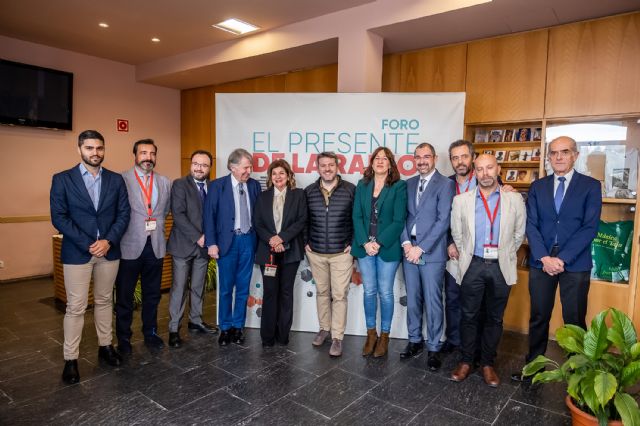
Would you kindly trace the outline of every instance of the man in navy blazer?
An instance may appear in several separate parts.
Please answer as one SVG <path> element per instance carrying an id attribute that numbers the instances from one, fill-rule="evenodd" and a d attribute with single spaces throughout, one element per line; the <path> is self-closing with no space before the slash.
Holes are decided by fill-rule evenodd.
<path id="1" fill-rule="evenodd" d="M 218 294 L 218 324 L 221 331 L 218 342 L 222 347 L 232 342 L 241 345 L 244 341 L 243 330 L 246 317 L 246 306 L 253 267 L 257 239 L 255 231 L 251 226 L 252 220 L 252 210 L 261 191 L 260 183 L 250 177 L 252 170 L 252 156 L 248 151 L 238 148 L 229 155 L 227 166 L 231 173 L 211 182 L 208 188 L 203 215 L 205 242 L 209 256 L 217 260 L 219 277 Z M 235 300 L 233 298 L 235 287 Z"/>
<path id="2" fill-rule="evenodd" d="M 564 323 L 586 328 L 585 320 L 592 262 L 590 244 L 597 234 L 602 206 L 601 186 L 598 181 L 575 171 L 574 164 L 579 155 L 575 140 L 565 136 L 554 139 L 549 145 L 548 157 L 554 173 L 533 183 L 530 188 L 527 203 L 527 222 L 526 233 L 530 250 L 529 288 L 531 303 L 531 313 L 529 325 L 529 352 L 526 358 L 528 362 L 545 353 L 547 347 L 549 323 L 554 305 L 556 290 L 559 283 Z M 523 379 L 519 372 L 511 376 L 516 380 Z"/>
<path id="3" fill-rule="evenodd" d="M 113 286 L 118 270 L 120 255 L 119 242 L 129 223 L 130 211 L 125 184 L 121 176 L 102 167 L 105 149 L 103 136 L 95 130 L 85 130 L 78 136 L 78 151 L 82 160 L 80 164 L 53 176 L 50 197 L 50 205 L 52 224 L 63 235 L 61 257 L 63 266 L 67 303 L 64 321 L 64 343 L 63 348 L 65 363 L 62 377 L 67 384 L 79 382 L 79 375 L 77 362 L 84 321 L 84 314 L 87 306 L 90 281 L 93 274 L 94 288 L 94 318 L 99 344 L 99 358 L 114 366 L 120 365 L 122 359 L 112 346 L 112 302 Z"/>
<path id="4" fill-rule="evenodd" d="M 409 341 L 405 350 L 399 354 L 401 358 L 412 357 L 422 352 L 424 346 L 422 329 L 425 306 L 427 313 L 427 333 L 428 365 L 431 370 L 437 370 L 441 364 L 438 354 L 441 348 L 444 331 L 444 302 L 443 298 L 445 265 L 448 258 L 447 251 L 447 237 L 450 224 L 451 207 L 454 194 L 454 182 L 441 174 L 435 168 L 437 158 L 434 147 L 427 143 L 422 143 L 415 148 L 414 158 L 419 175 L 407 180 L 407 220 L 401 236 L 401 240 L 404 252 L 403 267 L 407 293 L 407 324 Z"/>

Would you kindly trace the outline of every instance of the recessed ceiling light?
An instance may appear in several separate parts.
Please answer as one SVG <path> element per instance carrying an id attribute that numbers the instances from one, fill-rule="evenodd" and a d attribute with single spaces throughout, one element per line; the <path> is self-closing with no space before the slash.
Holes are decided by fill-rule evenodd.
<path id="1" fill-rule="evenodd" d="M 237 19 L 233 18 L 224 21 L 217 24 L 212 25 L 213 27 L 239 35 L 254 31 L 259 29 L 259 27 Z"/>
<path id="2" fill-rule="evenodd" d="M 108 28 L 109 26 L 110 25 L 104 22 L 100 22 L 98 25 L 103 28 Z"/>
<path id="3" fill-rule="evenodd" d="M 150 40 L 155 43 L 159 43 L 160 41 L 160 39 L 156 37 L 154 37 Z"/>

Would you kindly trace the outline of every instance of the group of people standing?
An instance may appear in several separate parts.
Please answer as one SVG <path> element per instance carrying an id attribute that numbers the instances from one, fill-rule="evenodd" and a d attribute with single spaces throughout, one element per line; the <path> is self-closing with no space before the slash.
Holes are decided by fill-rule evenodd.
<path id="1" fill-rule="evenodd" d="M 276 159 L 268 167 L 265 192 L 251 175 L 253 158 L 245 149 L 234 149 L 227 161 L 228 175 L 209 181 L 212 155 L 202 150 L 191 155 L 190 173 L 171 184 L 168 179 L 153 172 L 158 148 L 150 138 L 134 143 L 135 166 L 121 175 L 103 169 L 104 139 L 97 131 L 84 131 L 78 139 L 81 164 L 54 176 L 51 193 L 52 224 L 64 235 L 62 253 L 67 294 L 63 379 L 70 384 L 78 381 L 77 357 L 91 275 L 94 281 L 94 311 L 100 358 L 116 367 L 131 350 L 133 293 L 140 275 L 144 343 L 158 349 L 165 344 L 157 333 L 157 310 L 165 249 L 164 220 L 170 210 L 174 220 L 167 247 L 173 259 L 173 281 L 170 296 L 169 347 L 182 346 L 179 329 L 189 295 L 189 331 L 217 334 L 217 328 L 202 321 L 202 301 L 209 258 L 217 260 L 219 345 L 243 344 L 247 302 L 253 265 L 258 264 L 264 279 L 260 335 L 263 347 L 288 344 L 293 317 L 293 288 L 299 265 L 306 255 L 315 282 L 319 330 L 311 343 L 319 348 L 330 338 L 329 356 L 341 356 L 354 258 L 362 277 L 367 336 L 361 355 L 379 357 L 387 355 L 395 302 L 393 289 L 397 270 L 402 263 L 406 288 L 408 344 L 399 357 L 412 358 L 427 349 L 427 364 L 432 371 L 441 368 L 440 353 L 460 349 L 463 358 L 451 375 L 453 381 L 463 381 L 477 363 L 488 386 L 497 386 L 500 381 L 493 367 L 510 289 L 517 282 L 516 253 L 526 235 L 529 241 L 531 311 L 528 361 L 545 351 L 556 286 L 560 285 L 564 322 L 584 326 L 591 265 L 589 245 L 596 235 L 601 205 L 598 182 L 572 169 L 578 155 L 576 142 L 566 136 L 555 139 L 549 146 L 548 158 L 555 173 L 532 184 L 526 206 L 520 194 L 500 181 L 500 166 L 492 155 L 475 156 L 472 143 L 462 140 L 451 143 L 448 153 L 455 174 L 446 178 L 435 169 L 438 157 L 432 144 L 418 144 L 413 155 L 418 175 L 402 181 L 393 153 L 386 147 L 377 147 L 356 187 L 338 174 L 339 158 L 334 152 L 317 154 L 318 179 L 304 189 L 297 188 L 294 172 L 286 160 Z M 116 331 L 118 350 L 111 343 L 112 287 L 116 287 Z M 422 331 L 426 313 L 426 336 Z M 517 372 L 511 378 L 524 380 Z M 380 325 L 376 324 L 380 305 Z"/>

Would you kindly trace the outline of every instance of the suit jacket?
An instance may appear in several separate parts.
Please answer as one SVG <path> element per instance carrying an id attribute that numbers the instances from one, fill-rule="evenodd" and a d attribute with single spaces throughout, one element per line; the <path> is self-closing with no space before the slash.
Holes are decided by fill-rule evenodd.
<path id="1" fill-rule="evenodd" d="M 145 231 L 145 222 L 148 217 L 147 207 L 144 203 L 140 186 L 135 176 L 135 167 L 122 173 L 128 192 L 129 203 L 131 208 L 131 219 L 128 227 L 122 238 L 120 245 L 123 259 L 136 259 L 141 255 L 147 240 L 147 231 Z M 152 217 L 157 220 L 156 230 L 151 232 L 151 241 L 155 256 L 162 259 L 166 253 L 165 224 L 165 219 L 170 209 L 170 195 L 171 181 L 166 177 L 154 172 L 154 183 L 158 192 L 157 202 L 152 212 Z"/>
<path id="2" fill-rule="evenodd" d="M 405 181 L 400 180 L 389 186 L 385 185 L 378 197 L 378 208 L 379 212 L 377 226 L 377 233 L 376 240 L 381 246 L 378 254 L 383 261 L 398 261 L 402 259 L 402 252 L 400 236 L 404 227 L 407 211 L 407 193 Z M 354 234 L 351 253 L 354 257 L 361 258 L 367 256 L 364 246 L 368 241 L 371 212 L 371 203 L 375 184 L 373 179 L 366 183 L 362 178 L 358 183 L 356 188 L 352 218 L 353 218 Z"/>
<path id="3" fill-rule="evenodd" d="M 235 208 L 231 175 L 227 175 L 212 181 L 209 185 L 205 204 L 203 221 L 205 237 L 205 247 L 217 245 L 219 249 L 219 255 L 223 256 L 227 254 L 234 236 Z M 246 183 L 250 204 L 251 214 L 252 218 L 257 198 L 261 191 L 260 183 L 251 177 Z M 255 230 L 251 229 L 250 233 L 255 237 Z"/>
<path id="4" fill-rule="evenodd" d="M 554 175 L 547 176 L 532 183 L 529 192 L 527 203 L 527 226 L 526 233 L 530 250 L 530 266 L 542 268 L 541 258 L 549 255 L 557 234 L 559 250 L 557 256 L 565 262 L 564 269 L 569 272 L 591 271 L 592 266 L 591 249 L 591 243 L 597 234 L 602 206 L 601 185 L 597 180 L 581 174 L 576 171 L 566 189 L 560 212 L 556 213 L 554 205 Z"/>
<path id="5" fill-rule="evenodd" d="M 61 251 L 61 263 L 66 264 L 83 264 L 89 262 L 92 256 L 89 252 L 89 246 L 95 242 L 99 230 L 101 239 L 106 239 L 112 243 L 105 257 L 108 260 L 118 260 L 121 256 L 119 243 L 130 219 L 130 209 L 127 197 L 127 191 L 122 177 L 118 174 L 102 168 L 100 197 L 97 211 L 94 207 L 93 202 L 87 190 L 78 165 L 72 168 L 54 175 L 50 193 L 50 207 L 52 224 L 64 236 Z"/>
<path id="6" fill-rule="evenodd" d="M 524 202 L 521 195 L 516 192 L 507 192 L 500 190 L 500 231 L 498 245 L 498 264 L 507 284 L 512 285 L 517 282 L 517 251 L 523 241 L 526 227 L 526 211 Z M 459 252 L 458 264 L 459 268 L 459 276 L 455 279 L 460 284 L 470 264 L 473 256 L 475 241 L 475 206 L 478 188 L 454 197 L 451 218 L 451 230 L 453 238 Z"/>
<path id="7" fill-rule="evenodd" d="M 447 251 L 447 237 L 450 224 L 451 205 L 455 192 L 455 183 L 441 174 L 436 170 L 430 179 L 420 199 L 420 203 L 416 205 L 416 197 L 419 184 L 420 176 L 414 176 L 407 181 L 407 220 L 401 236 L 401 242 L 409 241 L 414 223 L 416 226 L 416 238 L 417 244 L 424 252 L 423 258 L 427 262 L 446 262 L 448 258 Z"/>
<path id="8" fill-rule="evenodd" d="M 280 236 L 287 247 L 284 253 L 284 263 L 291 263 L 301 261 L 304 256 L 304 232 L 307 222 L 307 208 L 305 191 L 301 189 L 287 189 L 284 207 Z M 258 238 L 255 260 L 256 264 L 263 265 L 269 262 L 270 248 L 268 242 L 270 238 L 277 234 L 273 214 L 274 189 L 270 188 L 259 195 L 257 200 L 253 222 Z"/>
<path id="9" fill-rule="evenodd" d="M 198 187 L 196 183 L 191 175 L 187 175 L 174 181 L 171 188 L 171 209 L 173 220 L 173 224 L 167 245 L 167 251 L 173 256 L 183 258 L 198 255 L 202 257 L 208 257 L 206 247 L 198 247 L 197 242 L 203 234 L 202 217 L 203 219 L 203 205 Z M 204 183 L 208 186 L 208 180 Z"/>

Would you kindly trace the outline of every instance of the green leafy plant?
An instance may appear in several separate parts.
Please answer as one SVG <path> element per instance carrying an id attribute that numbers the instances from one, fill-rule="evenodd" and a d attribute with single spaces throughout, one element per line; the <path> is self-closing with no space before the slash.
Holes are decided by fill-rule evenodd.
<path id="1" fill-rule="evenodd" d="M 210 292 L 217 289 L 217 263 L 215 259 L 210 259 L 208 265 L 207 273 L 205 281 L 205 291 Z"/>
<path id="2" fill-rule="evenodd" d="M 542 355 L 537 357 L 523 368 L 523 376 L 533 376 L 533 383 L 562 382 L 567 383 L 567 392 L 580 409 L 596 417 L 600 425 L 606 425 L 608 420 L 616 420 L 621 419 L 625 426 L 640 425 L 640 410 L 634 397 L 626 391 L 640 380 L 640 344 L 637 340 L 637 334 L 632 322 L 622 311 L 611 308 L 601 312 L 592 320 L 590 329 L 586 331 L 580 327 L 573 325 L 565 325 L 556 331 L 557 342 L 569 357 L 562 365 Z M 611 325 L 609 328 L 604 320 L 611 314 Z M 545 366 L 554 368 L 545 371 Z"/>

